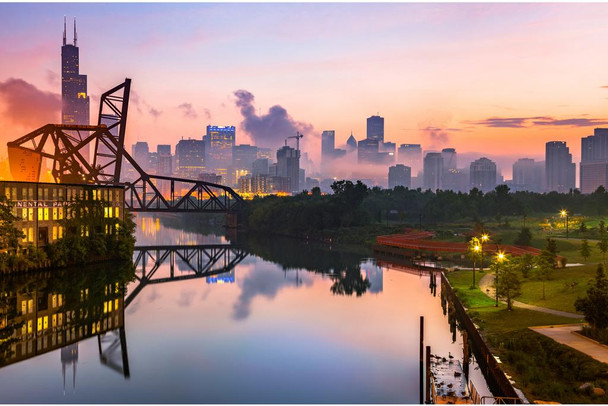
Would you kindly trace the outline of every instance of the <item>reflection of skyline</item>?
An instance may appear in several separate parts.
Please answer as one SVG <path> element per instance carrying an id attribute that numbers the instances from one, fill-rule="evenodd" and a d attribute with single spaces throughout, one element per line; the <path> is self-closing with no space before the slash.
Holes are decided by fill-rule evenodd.
<path id="1" fill-rule="evenodd" d="M 269 264 L 257 265 L 252 270 L 239 284 L 241 291 L 233 307 L 232 319 L 237 320 L 243 320 L 248 318 L 251 312 L 251 306 L 253 299 L 257 296 L 262 296 L 271 300 L 275 298 L 279 291 L 286 287 L 293 286 L 297 288 L 304 286 L 312 286 L 314 278 L 314 273 L 310 272 L 297 273 L 293 272 L 296 280 L 287 277 L 287 273 L 284 273 L 284 278 L 278 277 L 277 269 Z"/>
<path id="2" fill-rule="evenodd" d="M 192 224 L 192 230 L 185 230 L 182 228 L 171 228 L 164 223 L 173 221 L 178 222 L 183 221 L 187 222 L 191 215 L 184 216 L 180 214 L 173 215 L 168 213 L 161 216 L 157 215 L 141 213 L 137 213 L 135 220 L 137 225 L 136 234 L 137 245 L 190 245 L 213 244 L 227 244 L 228 240 L 223 236 L 214 234 L 210 227 L 208 230 L 196 229 L 196 223 Z M 206 234 L 200 231 L 207 231 Z"/>
<path id="3" fill-rule="evenodd" d="M 228 272 L 221 274 L 206 277 L 206 283 L 209 284 L 218 284 L 231 283 L 229 284 L 235 283 L 235 270 L 233 269 Z"/>
<path id="4" fill-rule="evenodd" d="M 370 293 L 377 294 L 382 293 L 383 289 L 383 276 L 384 270 L 381 268 L 372 264 L 367 264 L 364 266 L 362 266 L 362 270 L 365 277 L 370 283 L 370 287 L 366 290 Z"/>

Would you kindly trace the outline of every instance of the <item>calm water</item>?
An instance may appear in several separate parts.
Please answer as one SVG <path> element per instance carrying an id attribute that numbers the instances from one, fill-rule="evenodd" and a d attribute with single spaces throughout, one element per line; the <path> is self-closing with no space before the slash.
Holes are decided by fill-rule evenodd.
<path id="1" fill-rule="evenodd" d="M 196 223 L 139 216 L 137 246 L 198 246 L 196 250 L 136 252 L 136 280 L 126 285 L 126 298 L 108 297 L 105 287 L 118 285 L 130 271 L 106 266 L 93 269 L 90 277 L 67 275 L 3 282 L 4 291 L 19 291 L 16 308 L 29 293 L 38 300 L 37 317 L 53 311 L 40 306 L 40 297 L 51 303 L 53 294 L 63 292 L 64 307 L 79 310 L 77 295 L 88 288 L 83 301 L 91 308 L 80 324 L 86 326 L 79 340 L 63 335 L 63 343 L 74 342 L 64 349 L 53 337 L 50 315 L 44 343 L 34 341 L 30 354 L 24 343 L 17 360 L 6 358 L 0 372 L 0 392 L 5 403 L 328 403 L 418 403 L 419 316 L 425 316 L 426 342 L 437 354 L 462 356 L 461 338 L 453 342 L 447 318 L 443 316 L 439 298 L 429 293 L 429 278 L 380 265 L 355 253 L 345 253 L 295 240 L 238 239 L 239 249 L 226 249 L 218 246 L 236 242 L 234 236 L 206 235 Z M 215 275 L 198 277 L 196 271 L 203 267 Z M 99 341 L 97 331 L 107 332 Z M 26 327 L 14 323 L 19 332 Z M 107 301 L 116 303 L 108 309 Z"/>

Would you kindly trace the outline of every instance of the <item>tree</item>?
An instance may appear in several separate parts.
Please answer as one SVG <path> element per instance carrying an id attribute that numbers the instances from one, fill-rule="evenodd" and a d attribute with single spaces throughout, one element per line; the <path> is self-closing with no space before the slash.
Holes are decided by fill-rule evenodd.
<path id="1" fill-rule="evenodd" d="M 556 242 L 554 239 L 548 238 L 547 237 L 547 241 L 546 245 L 545 250 L 552 254 L 553 256 L 554 257 L 558 254 Z"/>
<path id="2" fill-rule="evenodd" d="M 529 228 L 523 226 L 520 232 L 517 236 L 514 242 L 515 245 L 524 246 L 531 246 L 532 234 Z"/>
<path id="3" fill-rule="evenodd" d="M 0 198 L 0 250 L 17 249 L 19 245 L 19 240 L 24 238 L 25 236 L 22 231 L 16 228 L 14 222 L 19 219 L 12 213 L 13 206 L 12 202 L 6 198 L 3 194 Z"/>
<path id="4" fill-rule="evenodd" d="M 536 257 L 534 262 L 535 266 L 535 277 L 542 282 L 542 300 L 545 300 L 545 282 L 550 279 L 555 268 L 555 262 L 554 258 L 551 253 L 547 251 L 543 251 L 541 255 Z"/>
<path id="5" fill-rule="evenodd" d="M 605 264 L 606 260 L 606 254 L 608 251 L 608 236 L 605 235 L 603 232 L 600 238 L 600 241 L 598 241 L 597 246 L 603 256 L 603 261 Z"/>
<path id="6" fill-rule="evenodd" d="M 600 235 L 602 235 L 606 232 L 605 223 L 602 219 L 599 223 L 599 231 Z"/>
<path id="7" fill-rule="evenodd" d="M 580 254 L 586 262 L 590 255 L 590 247 L 588 241 L 585 239 L 583 239 L 579 251 Z"/>
<path id="8" fill-rule="evenodd" d="M 584 222 L 581 221 L 580 228 L 579 226 L 579 230 L 581 233 L 585 233 L 587 231 L 587 227 Z"/>
<path id="9" fill-rule="evenodd" d="M 587 296 L 584 298 L 578 298 L 575 302 L 575 306 L 576 310 L 581 312 L 585 315 L 585 319 L 593 329 L 598 330 L 608 327 L 608 311 L 605 310 L 608 308 L 608 281 L 604 272 L 604 268 L 602 264 L 599 264 L 597 270 L 595 281 L 590 282 L 590 286 L 587 291 Z"/>
<path id="10" fill-rule="evenodd" d="M 497 262 L 491 266 L 495 268 L 494 270 L 498 275 L 497 287 L 498 296 L 505 299 L 507 303 L 507 310 L 512 310 L 512 305 L 513 299 L 521 295 L 521 282 L 518 275 L 520 271 L 520 261 L 515 259 L 510 259 L 508 258 L 501 263 Z"/>
<path id="11" fill-rule="evenodd" d="M 524 278 L 528 278 L 531 270 L 533 269 L 534 265 L 534 257 L 530 254 L 525 254 L 520 257 L 519 256 L 520 266 L 520 270 Z"/>

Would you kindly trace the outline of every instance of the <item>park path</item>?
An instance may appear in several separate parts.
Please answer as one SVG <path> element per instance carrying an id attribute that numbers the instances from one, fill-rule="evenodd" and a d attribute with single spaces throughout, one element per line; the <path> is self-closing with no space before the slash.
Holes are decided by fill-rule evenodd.
<path id="1" fill-rule="evenodd" d="M 573 313 L 556 310 L 533 305 L 528 304 L 517 301 L 512 301 L 514 307 L 527 309 L 551 314 L 559 316 L 567 317 L 577 319 L 581 319 L 585 317 L 580 314 Z M 493 286 L 494 280 L 494 275 L 488 273 L 482 277 L 479 281 L 479 287 L 485 294 L 491 298 L 495 298 L 495 291 Z M 502 304 L 506 302 L 501 301 Z"/>
<path id="2" fill-rule="evenodd" d="M 562 344 L 566 345 L 592 357 L 597 360 L 604 363 L 608 363 L 608 347 L 587 338 L 574 332 L 581 330 L 582 324 L 573 324 L 571 325 L 548 326 L 530 327 L 530 329 L 546 336 Z"/>

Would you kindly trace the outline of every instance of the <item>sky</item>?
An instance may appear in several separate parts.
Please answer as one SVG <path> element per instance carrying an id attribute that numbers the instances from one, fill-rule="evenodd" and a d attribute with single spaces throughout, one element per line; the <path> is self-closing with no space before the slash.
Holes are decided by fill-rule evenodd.
<path id="1" fill-rule="evenodd" d="M 523 156 L 543 160 L 546 141 L 566 141 L 577 163 L 580 159 L 580 138 L 592 134 L 595 127 L 608 127 L 608 4 L 416 3 L 253 3 L 235 4 L 193 3 L 172 4 L 116 3 L 2 3 L 0 13 L 0 155 L 5 155 L 5 144 L 50 122 L 60 122 L 60 56 L 64 14 L 68 19 L 68 41 L 72 41 L 72 19 L 77 18 L 80 71 L 88 76 L 92 122 L 97 120 L 99 94 L 131 77 L 132 92 L 127 131 L 127 147 L 137 141 L 147 141 L 153 151 L 158 143 L 175 145 L 181 138 L 201 138 L 207 125 L 237 125 L 236 142 L 278 147 L 295 131 L 303 132 L 302 150 L 318 162 L 320 154 L 320 135 L 323 130 L 335 130 L 337 148 L 352 134 L 359 140 L 365 138 L 367 116 L 378 114 L 385 118 L 385 140 L 397 143 L 420 143 L 426 152 L 451 147 L 467 157 L 488 156 L 497 160 L 506 178 L 511 176 L 510 163 Z"/>

